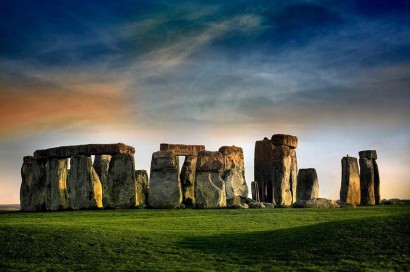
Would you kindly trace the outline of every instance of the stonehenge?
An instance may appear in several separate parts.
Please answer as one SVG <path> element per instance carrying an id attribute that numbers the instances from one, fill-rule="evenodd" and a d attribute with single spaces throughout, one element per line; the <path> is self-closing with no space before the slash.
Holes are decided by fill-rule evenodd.
<path id="1" fill-rule="evenodd" d="M 121 143 L 118 144 L 96 144 L 58 147 L 35 151 L 33 156 L 27 156 L 23 158 L 23 164 L 21 170 L 22 181 L 20 193 L 21 210 L 27 211 L 63 210 L 70 209 L 74 210 L 85 209 L 136 207 L 136 188 L 134 158 L 135 148 Z M 95 157 L 93 165 L 92 158 L 93 154 Z"/>
<path id="2" fill-rule="evenodd" d="M 150 172 L 135 169 L 134 148 L 123 143 L 113 144 L 94 144 L 58 147 L 35 151 L 32 156 L 24 156 L 21 171 L 20 206 L 22 211 L 53 211 L 62 210 L 150 208 L 162 209 L 179 208 L 247 208 L 302 207 L 342 207 L 376 205 L 380 203 L 380 181 L 376 150 L 359 151 L 359 165 L 356 158 L 347 156 L 341 159 L 342 170 L 340 192 L 340 200 L 336 202 L 319 197 L 319 186 L 316 168 L 298 169 L 296 151 L 298 140 L 294 135 L 274 134 L 270 139 L 266 138 L 255 142 L 254 165 L 254 179 L 251 183 L 250 192 L 245 177 L 245 167 L 242 147 L 232 146 L 222 146 L 216 151 L 207 151 L 204 145 L 191 145 L 162 143 L 159 150 L 152 154 Z M 180 168 L 180 156 L 184 159 Z M 248 197 L 249 192 L 253 198 Z"/>
<path id="3" fill-rule="evenodd" d="M 289 206 L 296 201 L 297 171 L 297 160 L 295 148 L 297 148 L 298 140 L 296 136 L 281 134 L 274 134 L 269 141 L 266 137 L 264 140 L 255 142 L 254 165 L 254 180 L 258 183 L 259 195 L 261 201 L 271 203 L 280 206 Z"/>

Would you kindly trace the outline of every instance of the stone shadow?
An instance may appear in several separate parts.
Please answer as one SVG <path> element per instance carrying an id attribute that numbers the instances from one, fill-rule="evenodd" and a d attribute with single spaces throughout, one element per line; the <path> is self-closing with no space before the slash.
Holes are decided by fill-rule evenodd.
<path id="1" fill-rule="evenodd" d="M 181 241 L 180 246 L 200 252 L 216 266 L 221 262 L 233 267 L 241 266 L 241 270 L 248 270 L 267 271 L 274 270 L 276 266 L 287 267 L 291 270 L 297 270 L 308 271 L 312 270 L 357 271 L 369 269 L 396 269 L 400 270 L 404 267 L 390 267 L 386 259 L 399 263 L 405 264 L 406 261 L 399 256 L 409 256 L 410 250 L 408 239 L 404 242 L 402 237 L 410 235 L 409 229 L 410 219 L 408 215 L 375 217 L 360 219 L 336 221 L 305 226 L 259 232 L 234 233 L 188 238 Z"/>

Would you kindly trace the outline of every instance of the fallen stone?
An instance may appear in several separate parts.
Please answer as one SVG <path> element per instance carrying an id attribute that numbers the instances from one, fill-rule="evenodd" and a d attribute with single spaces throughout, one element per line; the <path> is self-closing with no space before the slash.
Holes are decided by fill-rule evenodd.
<path id="1" fill-rule="evenodd" d="M 299 200 L 306 200 L 311 199 L 318 198 L 319 194 L 319 187 L 317 173 L 315 169 L 313 168 L 309 168 L 307 169 L 300 169 L 298 173 L 297 180 L 297 195 L 296 199 Z"/>
<path id="2" fill-rule="evenodd" d="M 258 208 L 265 208 L 265 205 L 262 203 L 254 201 L 255 202 L 249 202 L 248 204 L 249 208 L 253 209 Z"/>
<path id="3" fill-rule="evenodd" d="M 161 144 L 160 145 L 160 151 L 173 151 L 176 156 L 196 156 L 199 151 L 204 151 L 206 146 L 202 145 L 193 145 L 175 144 L 171 144 L 163 143 Z"/>
<path id="4" fill-rule="evenodd" d="M 376 150 L 366 150 L 364 151 L 360 151 L 359 153 L 359 157 L 361 158 L 368 159 L 372 159 L 376 160 L 377 158 L 377 154 Z"/>
<path id="5" fill-rule="evenodd" d="M 374 173 L 373 160 L 364 158 L 360 158 L 359 160 L 360 168 L 360 177 L 361 199 L 361 205 L 365 206 L 374 205 L 375 205 L 375 195 L 374 184 L 375 186 L 374 177 Z"/>
<path id="6" fill-rule="evenodd" d="M 381 200 L 380 204 L 381 203 L 383 205 L 401 205 L 406 203 L 402 200 L 395 198 L 393 199 L 388 199 L 390 200 L 385 199 Z"/>
<path id="7" fill-rule="evenodd" d="M 104 208 L 109 206 L 109 201 L 110 197 L 109 194 L 110 192 L 108 182 L 108 177 L 109 167 L 110 161 L 112 157 L 111 155 L 96 155 L 94 159 L 93 167 L 99 177 L 102 187 L 102 200 Z"/>
<path id="8" fill-rule="evenodd" d="M 114 155 L 111 159 L 109 164 L 108 181 L 109 198 L 108 203 L 110 208 L 135 208 L 137 205 L 137 190 L 135 172 L 135 165 L 134 156 L 131 154 L 124 153 L 126 154 L 120 154 Z"/>
<path id="9" fill-rule="evenodd" d="M 135 171 L 136 181 L 136 191 L 137 189 L 136 196 L 136 204 L 139 208 L 146 205 L 146 203 L 148 200 L 148 176 L 146 170 L 137 170 Z"/>
<path id="10" fill-rule="evenodd" d="M 49 194 L 49 199 L 47 196 L 46 206 L 47 210 L 64 210 L 69 207 L 68 203 L 67 180 L 67 173 L 68 159 L 64 159 L 50 158 L 48 161 L 47 173 L 47 177 L 48 181 L 47 183 L 50 187 L 47 191 Z"/>
<path id="11" fill-rule="evenodd" d="M 179 161 L 177 156 L 171 151 L 159 151 L 153 153 L 152 157 L 149 187 L 149 206 L 152 208 L 175 208 L 179 207 L 182 201 L 182 193 L 179 172 Z"/>
<path id="12" fill-rule="evenodd" d="M 335 202 L 338 204 L 339 204 L 340 208 L 356 208 L 356 205 L 352 203 L 347 203 L 339 200 Z"/>
<path id="13" fill-rule="evenodd" d="M 272 203 L 262 202 L 261 205 L 262 203 L 264 207 L 270 209 L 276 208 L 274 207 L 276 206 Z"/>
<path id="14" fill-rule="evenodd" d="M 234 209 L 247 209 L 249 208 L 248 204 L 244 203 L 240 203 L 242 204 L 236 204 L 230 205 L 229 204 L 227 208 Z"/>
<path id="15" fill-rule="evenodd" d="M 283 134 L 273 134 L 271 138 L 272 144 L 275 146 L 287 146 L 293 149 L 296 149 L 298 144 L 298 138 L 295 136 Z"/>
<path id="16" fill-rule="evenodd" d="M 29 209 L 29 199 L 34 181 L 33 180 L 33 173 L 32 156 L 25 156 L 23 160 L 23 164 L 21 168 L 21 175 L 22 181 L 20 189 L 20 209 L 23 211 L 28 211 Z"/>
<path id="17" fill-rule="evenodd" d="M 340 200 L 345 203 L 349 203 L 357 205 L 361 204 L 360 203 L 361 196 L 360 189 L 360 179 L 357 159 L 353 157 L 343 157 L 341 161 L 342 165 L 342 177 L 340 193 Z"/>
<path id="18" fill-rule="evenodd" d="M 195 182 L 195 178 L 197 158 L 196 156 L 186 156 L 183 165 L 181 169 L 180 178 L 182 187 L 183 201 L 182 201 L 186 207 L 194 207 L 196 202 L 195 201 L 195 190 L 194 186 Z"/>
<path id="19" fill-rule="evenodd" d="M 70 172 L 67 184 L 67 188 L 69 199 L 69 208 L 76 210 L 81 209 L 103 208 L 102 199 L 102 187 L 99 178 L 92 165 L 92 161 L 91 156 L 83 155 L 76 155 L 71 157 L 70 162 Z"/>
<path id="20" fill-rule="evenodd" d="M 38 150 L 34 152 L 34 159 L 60 158 L 69 158 L 76 155 L 105 155 L 128 154 L 135 154 L 135 149 L 122 143 L 116 144 L 96 144 L 82 145 L 66 146 L 51 148 L 50 149 Z"/>
<path id="21" fill-rule="evenodd" d="M 337 203 L 336 201 L 322 198 L 316 198 L 318 199 L 303 200 L 299 200 L 295 202 L 292 206 L 295 208 L 337 208 L 341 207 Z"/>

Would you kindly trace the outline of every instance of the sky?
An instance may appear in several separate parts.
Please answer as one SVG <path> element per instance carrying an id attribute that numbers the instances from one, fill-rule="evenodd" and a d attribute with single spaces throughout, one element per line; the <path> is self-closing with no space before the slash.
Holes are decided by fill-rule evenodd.
<path id="1" fill-rule="evenodd" d="M 35 150 L 66 145 L 122 142 L 135 147 L 136 168 L 149 170 L 152 153 L 159 150 L 160 143 L 204 144 L 212 152 L 226 145 L 241 146 L 244 151 L 247 183 L 253 181 L 253 162 L 255 141 L 280 133 L 296 135 L 299 139 L 297 151 L 299 168 L 317 168 L 320 197 L 338 199 L 341 180 L 341 158 L 346 155 L 358 157 L 359 150 L 377 149 L 381 180 L 381 198 L 410 198 L 410 5 L 410 1 L 388 0 L 304 1 L 300 0 L 272 1 L 29 1 L 0 0 L 0 204 L 19 203 L 20 170 L 24 156 L 32 154 Z"/>

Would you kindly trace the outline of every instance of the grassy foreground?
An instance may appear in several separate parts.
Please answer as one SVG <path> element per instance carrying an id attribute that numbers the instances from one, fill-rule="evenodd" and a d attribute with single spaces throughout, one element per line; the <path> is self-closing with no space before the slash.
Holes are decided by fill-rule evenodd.
<path id="1" fill-rule="evenodd" d="M 354 209 L 300 209 L 222 210 L 136 210 L 57 212 L 38 213 L 0 212 L 0 271 L 21 270 L 45 271 L 50 270 L 78 270 L 191 271 L 281 271 L 285 270 L 364 271 L 410 271 L 410 205 L 396 205 L 392 206 L 362 207 Z"/>

